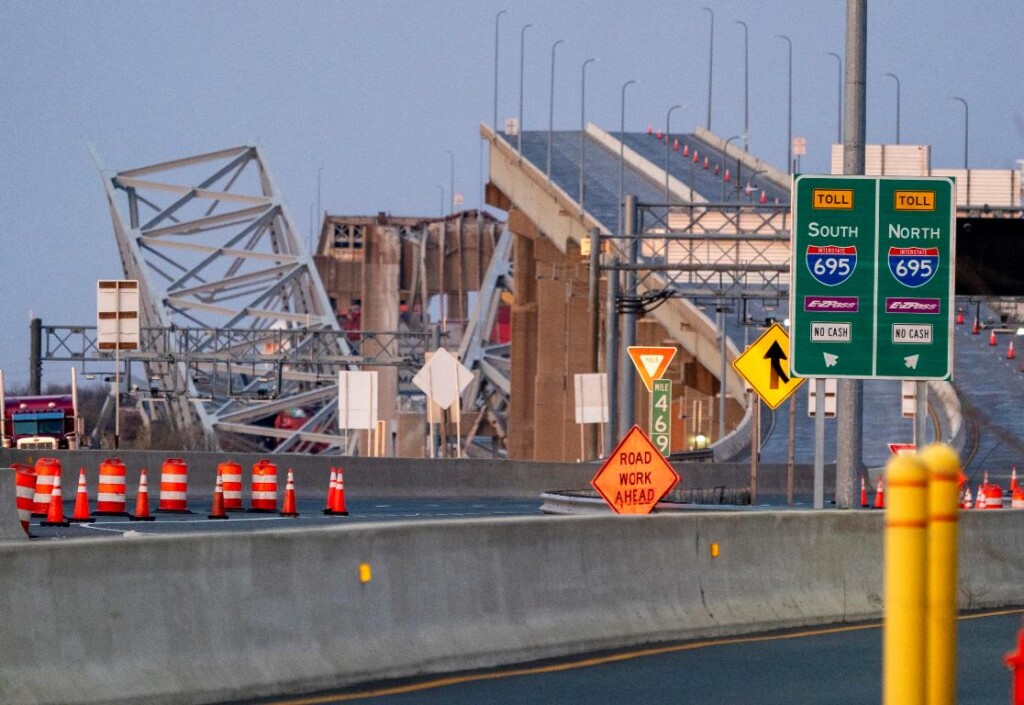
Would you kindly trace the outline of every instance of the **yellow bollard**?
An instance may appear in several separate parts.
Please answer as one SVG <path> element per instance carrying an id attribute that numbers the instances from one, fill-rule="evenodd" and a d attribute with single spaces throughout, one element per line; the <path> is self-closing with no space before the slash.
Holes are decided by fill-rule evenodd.
<path id="1" fill-rule="evenodd" d="M 956 700 L 956 646 L 958 527 L 958 484 L 960 461 L 955 451 L 945 444 L 932 444 L 921 451 L 920 456 L 929 473 L 928 494 L 927 567 L 927 632 L 926 699 L 927 705 L 954 705 Z"/>
<path id="2" fill-rule="evenodd" d="M 883 688 L 883 705 L 925 705 L 926 597 L 927 471 L 924 464 L 917 456 L 897 455 L 890 460 L 886 468 L 886 501 L 884 553 Z"/>

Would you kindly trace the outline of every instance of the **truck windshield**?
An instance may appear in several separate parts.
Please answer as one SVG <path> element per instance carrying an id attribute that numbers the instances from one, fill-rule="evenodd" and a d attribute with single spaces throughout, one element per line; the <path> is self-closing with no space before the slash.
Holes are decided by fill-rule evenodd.
<path id="1" fill-rule="evenodd" d="M 41 412 L 37 413 L 14 414 L 13 418 L 14 436 L 38 436 L 43 435 L 58 436 L 64 433 L 64 416 L 62 412 Z"/>

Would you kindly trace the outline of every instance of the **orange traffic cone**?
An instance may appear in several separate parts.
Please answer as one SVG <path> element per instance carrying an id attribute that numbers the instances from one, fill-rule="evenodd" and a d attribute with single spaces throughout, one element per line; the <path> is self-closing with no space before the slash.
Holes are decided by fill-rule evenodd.
<path id="1" fill-rule="evenodd" d="M 986 509 L 986 498 L 985 489 L 988 484 L 988 474 L 986 470 L 981 486 L 979 486 L 975 500 L 974 509 Z"/>
<path id="2" fill-rule="evenodd" d="M 860 500 L 861 508 L 865 508 L 869 507 L 866 487 L 866 481 L 864 476 L 862 475 L 861 479 L 860 492 Z"/>
<path id="3" fill-rule="evenodd" d="M 283 517 L 295 518 L 299 516 L 296 506 L 296 502 L 294 485 L 293 470 L 289 468 L 287 476 L 283 509 L 279 514 Z"/>
<path id="4" fill-rule="evenodd" d="M 339 467 L 337 470 L 337 474 L 335 498 L 331 513 L 335 515 L 347 516 L 349 513 L 347 510 L 345 501 L 343 475 L 343 469 Z"/>
<path id="5" fill-rule="evenodd" d="M 140 473 L 139 486 L 137 493 L 135 515 L 130 515 L 129 519 L 133 521 L 153 521 L 154 517 L 150 514 L 148 496 L 148 482 L 145 468 L 142 468 Z"/>
<path id="6" fill-rule="evenodd" d="M 989 342 L 989 346 L 996 346 L 997 344 L 996 334 L 994 329 L 993 329 L 990 334 Z"/>
<path id="7" fill-rule="evenodd" d="M 970 509 L 972 504 L 973 500 L 969 484 L 967 485 L 961 502 L 960 509 Z"/>
<path id="8" fill-rule="evenodd" d="M 46 520 L 41 522 L 41 526 L 57 526 L 66 527 L 70 526 L 70 522 L 65 520 L 63 512 L 63 504 L 61 492 L 61 475 L 55 475 L 50 497 L 50 501 Z"/>
<path id="9" fill-rule="evenodd" d="M 972 334 L 975 335 L 979 335 L 979 322 L 977 316 L 974 320 L 972 330 Z"/>
<path id="10" fill-rule="evenodd" d="M 219 469 L 216 478 L 215 487 L 211 512 L 208 516 L 209 519 L 228 519 L 229 517 L 226 511 L 225 506 L 223 487 L 223 476 Z"/>
<path id="11" fill-rule="evenodd" d="M 1007 351 L 1007 359 L 1012 360 L 1015 358 L 1014 345 L 1012 339 L 1009 343 Z"/>
<path id="12" fill-rule="evenodd" d="M 73 515 L 70 521 L 80 523 L 93 522 L 95 519 L 90 514 L 86 485 L 85 470 L 83 466 L 80 471 L 76 496 L 76 500 Z"/>
<path id="13" fill-rule="evenodd" d="M 337 473 L 336 468 L 332 467 L 330 476 L 328 494 L 325 508 L 324 508 L 323 513 L 329 515 L 331 514 L 335 499 L 336 489 Z"/>
<path id="14" fill-rule="evenodd" d="M 964 322 L 964 318 L 963 311 L 959 309 L 956 319 L 956 324 L 963 324 Z"/>
<path id="15" fill-rule="evenodd" d="M 1012 466 L 1011 478 L 1010 483 L 1010 490 L 1011 494 L 1021 489 L 1021 486 L 1019 485 L 1016 467 Z"/>
<path id="16" fill-rule="evenodd" d="M 874 502 L 874 508 L 879 509 L 884 509 L 885 507 L 883 478 L 879 476 Z"/>

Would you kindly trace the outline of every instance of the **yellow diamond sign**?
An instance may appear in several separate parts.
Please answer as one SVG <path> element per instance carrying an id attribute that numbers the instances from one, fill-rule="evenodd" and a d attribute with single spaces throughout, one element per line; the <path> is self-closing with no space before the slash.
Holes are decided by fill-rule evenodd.
<path id="1" fill-rule="evenodd" d="M 750 385 L 766 405 L 774 409 L 787 399 L 805 380 L 791 376 L 788 355 L 790 342 L 788 334 L 782 326 L 776 323 L 749 346 L 733 363 L 734 368 Z"/>

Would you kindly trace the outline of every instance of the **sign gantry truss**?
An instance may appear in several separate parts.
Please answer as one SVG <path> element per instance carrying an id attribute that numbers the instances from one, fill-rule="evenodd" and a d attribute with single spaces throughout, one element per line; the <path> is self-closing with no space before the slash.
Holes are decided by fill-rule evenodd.
<path id="1" fill-rule="evenodd" d="M 355 352 L 343 336 L 312 259 L 297 233 L 258 146 L 242 146 L 111 174 L 99 166 L 125 275 L 142 282 L 141 323 L 150 329 L 189 329 L 199 338 L 190 342 L 188 360 L 167 348 L 173 337 L 156 337 L 144 363 L 151 388 L 166 398 L 163 410 L 174 427 L 244 437 L 250 446 L 269 438 L 282 438 L 275 451 L 302 451 L 315 443 L 335 448 L 343 442 L 336 424 L 336 377 Z M 231 366 L 215 358 L 234 330 L 242 346 L 258 344 L 267 361 Z M 294 407 L 316 408 L 302 427 L 282 433 L 269 422 L 279 410 Z M 265 388 L 271 379 L 274 404 L 254 405 L 246 398 Z M 288 359 L 282 366 L 271 364 L 283 356 Z"/>
<path id="2" fill-rule="evenodd" d="M 698 299 L 711 298 L 783 298 L 789 290 L 790 236 L 790 205 L 719 203 L 677 203 L 668 208 L 664 205 L 637 204 L 638 235 L 608 238 L 618 261 L 611 269 L 636 271 L 636 285 L 633 291 L 623 291 L 621 307 L 629 308 L 629 302 L 635 298 L 636 305 L 650 304 L 674 296 Z M 638 245 L 635 258 L 630 257 L 630 247 Z"/>

